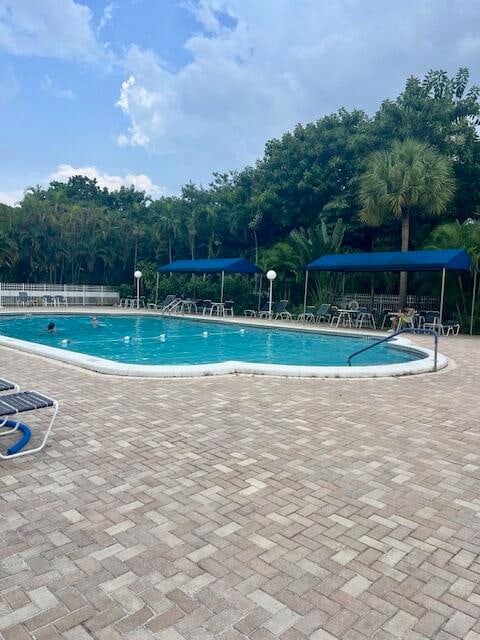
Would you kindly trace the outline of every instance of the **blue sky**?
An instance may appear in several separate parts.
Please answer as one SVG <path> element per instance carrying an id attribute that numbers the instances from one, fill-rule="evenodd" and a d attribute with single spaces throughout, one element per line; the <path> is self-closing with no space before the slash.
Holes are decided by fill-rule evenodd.
<path id="1" fill-rule="evenodd" d="M 343 106 L 373 112 L 384 97 L 396 97 L 409 74 L 422 75 L 431 68 L 443 68 L 452 73 L 460 66 L 470 67 L 474 81 L 478 83 L 480 54 L 480 0 L 403 0 L 399 3 L 374 0 L 67 0 L 0 0 L 0 201 L 12 203 L 20 198 L 25 187 L 67 177 L 81 171 L 111 188 L 132 184 L 155 195 L 176 193 L 187 180 L 208 185 L 212 172 L 239 169 L 261 156 L 265 142 L 302 122 L 310 121 Z"/>

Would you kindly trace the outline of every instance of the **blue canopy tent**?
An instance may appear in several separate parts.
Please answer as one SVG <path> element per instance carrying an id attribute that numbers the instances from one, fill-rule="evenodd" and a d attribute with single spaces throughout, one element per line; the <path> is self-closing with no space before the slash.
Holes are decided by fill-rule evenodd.
<path id="1" fill-rule="evenodd" d="M 440 322 L 442 321 L 443 313 L 446 271 L 470 271 L 473 267 L 469 256 L 464 250 L 454 249 L 450 250 L 437 250 L 384 252 L 341 254 L 327 254 L 310 263 L 305 267 L 306 271 L 304 305 L 306 307 L 308 280 L 309 271 L 356 272 L 383 272 L 388 271 L 392 272 L 411 271 L 442 271 L 442 278 L 440 308 Z"/>
<path id="2" fill-rule="evenodd" d="M 221 302 L 223 302 L 224 292 L 224 281 L 225 273 L 258 274 L 263 274 L 263 270 L 256 265 L 243 258 L 224 258 L 193 260 L 177 260 L 171 263 L 157 268 L 157 276 L 155 304 L 157 304 L 158 298 L 158 293 L 159 275 L 162 273 L 199 273 L 203 274 L 212 273 L 221 273 L 222 277 L 221 282 Z"/>

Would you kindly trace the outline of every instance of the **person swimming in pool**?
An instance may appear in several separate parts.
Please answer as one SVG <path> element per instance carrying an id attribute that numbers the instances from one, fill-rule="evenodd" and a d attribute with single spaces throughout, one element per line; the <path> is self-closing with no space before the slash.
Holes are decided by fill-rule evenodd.
<path id="1" fill-rule="evenodd" d="M 95 328 L 99 326 L 99 325 L 98 321 L 96 317 L 92 317 L 91 319 L 92 323 L 92 326 Z"/>
<path id="2" fill-rule="evenodd" d="M 48 333 L 52 333 L 56 331 L 56 327 L 54 322 L 50 322 L 47 327 L 47 329 Z"/>

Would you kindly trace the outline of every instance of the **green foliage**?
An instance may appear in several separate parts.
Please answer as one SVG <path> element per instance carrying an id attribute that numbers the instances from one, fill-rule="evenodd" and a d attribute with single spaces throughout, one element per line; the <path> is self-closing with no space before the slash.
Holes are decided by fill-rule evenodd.
<path id="1" fill-rule="evenodd" d="M 302 299 L 303 265 L 328 251 L 398 249 L 398 221 L 391 216 L 407 211 L 414 221 L 411 231 L 412 247 L 421 248 L 430 238 L 436 222 L 434 213 L 441 213 L 443 222 L 464 222 L 480 212 L 480 147 L 477 131 L 480 113 L 479 88 L 469 85 L 469 70 L 461 69 L 451 78 L 442 70 L 431 71 L 423 78 L 410 77 L 398 98 L 385 101 L 372 118 L 361 111 L 341 109 L 267 142 L 262 159 L 240 171 L 214 174 L 208 187 L 186 183 L 178 196 L 163 197 L 154 201 L 132 187 L 110 192 L 84 176 L 73 176 L 67 183 L 53 182 L 46 188 L 30 187 L 18 208 L 0 206 L 0 275 L 4 280 L 17 281 L 126 285 L 133 287 L 133 272 L 138 265 L 145 271 L 145 291 L 151 297 L 154 272 L 145 265 L 165 264 L 175 259 L 244 256 L 279 272 L 275 291 L 298 304 Z M 326 301 L 338 288 L 338 277 L 325 275 L 313 279 L 312 288 L 320 301 Z M 211 287 L 217 284 L 213 278 L 177 281 L 179 290 L 197 285 L 199 294 L 219 297 Z M 376 158 L 391 158 L 367 190 L 365 179 L 374 152 Z M 247 278 L 231 289 L 241 298 L 248 297 L 259 283 Z M 410 147 L 410 155 L 402 154 L 403 171 L 393 159 L 397 149 Z M 393 286 L 389 275 L 376 276 L 375 288 Z M 358 214 L 362 208 L 371 221 L 381 221 L 381 226 L 365 225 Z M 381 192 L 380 182 L 387 185 L 382 196 L 373 200 L 372 192 Z M 452 172 L 458 188 L 450 198 Z M 368 278 L 354 283 L 368 288 Z M 420 287 L 429 279 L 414 281 Z"/>
<path id="2" fill-rule="evenodd" d="M 445 223 L 436 227 L 427 240 L 426 248 L 439 249 L 463 249 L 471 256 L 473 264 L 478 268 L 480 264 L 480 221 L 468 220 L 462 223 L 457 220 L 455 222 Z M 462 327 L 469 326 L 471 307 L 470 296 L 471 278 L 465 274 L 460 274 L 455 278 L 451 277 L 447 281 L 447 294 L 449 302 L 456 307 L 457 316 L 462 319 Z M 480 330 L 480 296 L 477 296 L 474 314 L 476 330 Z"/>
<path id="3" fill-rule="evenodd" d="M 388 218 L 400 218 L 414 214 L 423 215 L 437 215 L 444 214 L 454 195 L 455 183 L 450 161 L 431 146 L 407 137 L 404 141 L 394 141 L 390 149 L 373 153 L 367 161 L 366 169 L 360 180 L 359 196 L 362 207 L 360 214 L 362 221 L 373 226 L 379 226 Z"/>

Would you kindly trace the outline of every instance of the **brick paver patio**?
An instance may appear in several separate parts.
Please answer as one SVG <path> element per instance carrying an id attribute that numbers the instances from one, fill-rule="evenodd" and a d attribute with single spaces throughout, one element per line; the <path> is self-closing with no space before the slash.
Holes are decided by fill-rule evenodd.
<path id="1" fill-rule="evenodd" d="M 174 380 L 144 380 L 107 377 L 6 349 L 0 349 L 3 375 L 60 399 L 62 409 L 48 448 L 36 456 L 0 464 L 0 630 L 5 640 L 65 638 L 69 640 L 163 639 L 331 640 L 398 639 L 480 640 L 480 507 L 479 340 L 460 337 L 443 340 L 441 350 L 455 360 L 457 366 L 433 375 L 381 380 L 306 380 L 257 377 L 235 377 Z"/>

